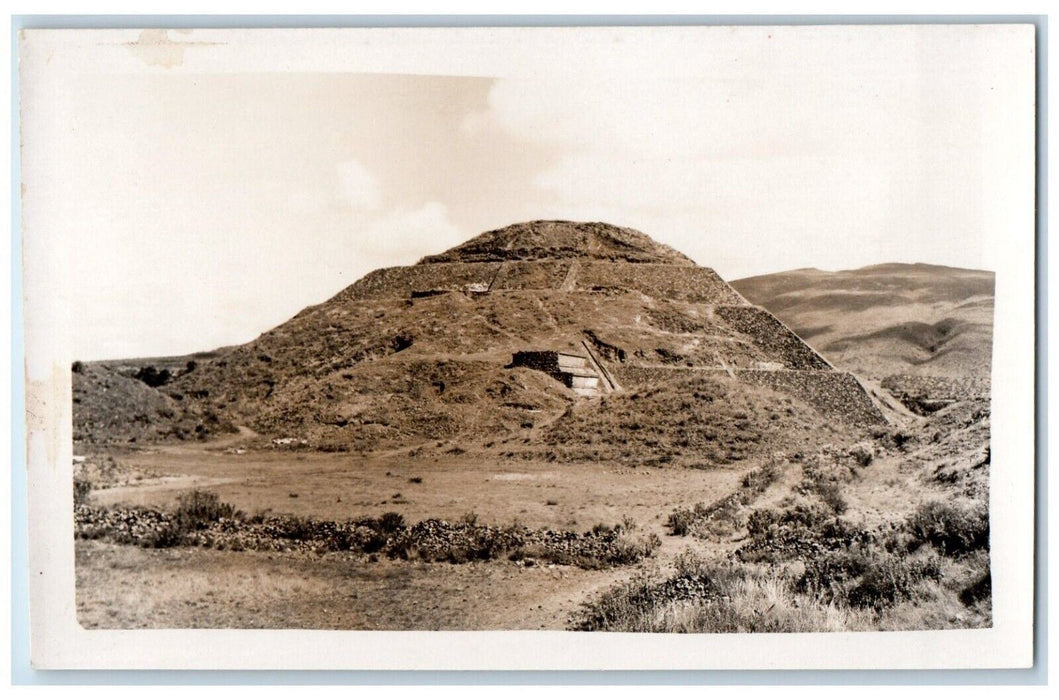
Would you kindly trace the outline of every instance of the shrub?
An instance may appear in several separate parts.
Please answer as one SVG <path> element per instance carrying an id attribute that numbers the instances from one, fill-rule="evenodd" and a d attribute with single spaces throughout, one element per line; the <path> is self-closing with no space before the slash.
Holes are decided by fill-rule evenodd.
<path id="1" fill-rule="evenodd" d="M 157 370 L 154 366 L 149 365 L 139 369 L 133 377 L 152 387 L 159 387 L 164 385 L 170 381 L 172 377 L 168 369 Z"/>
<path id="2" fill-rule="evenodd" d="M 84 369 L 84 363 L 81 361 L 74 361 L 71 366 L 71 371 L 74 373 L 79 374 L 83 373 Z"/>
<path id="3" fill-rule="evenodd" d="M 924 543 L 929 543 L 945 555 L 954 556 L 971 552 L 980 549 L 987 549 L 989 545 L 989 521 L 987 509 L 983 507 L 967 506 L 933 501 L 922 505 L 908 520 L 907 525 L 914 548 Z"/>
<path id="4" fill-rule="evenodd" d="M 807 560 L 805 564 L 805 571 L 795 585 L 797 590 L 815 594 L 825 601 L 830 601 L 842 596 L 842 592 L 848 584 L 864 574 L 871 565 L 870 555 L 860 548 L 833 552 Z"/>
<path id="5" fill-rule="evenodd" d="M 182 544 L 188 531 L 181 524 L 173 522 L 165 524 L 157 529 L 148 531 L 137 543 L 139 546 L 147 548 L 168 548 L 178 546 Z"/>
<path id="6" fill-rule="evenodd" d="M 661 545 L 661 541 L 657 534 L 651 533 L 638 537 L 620 536 L 613 544 L 612 553 L 604 559 L 603 563 L 611 565 L 623 565 L 635 563 L 653 554 Z"/>
<path id="7" fill-rule="evenodd" d="M 863 443 L 859 443 L 851 448 L 850 453 L 859 467 L 866 467 L 873 461 L 874 453 L 870 445 Z"/>
<path id="8" fill-rule="evenodd" d="M 309 518 L 290 516 L 285 516 L 281 518 L 275 518 L 269 521 L 274 529 L 275 536 L 281 538 L 299 542 L 307 541 L 313 539 L 316 529 L 314 521 Z"/>
<path id="9" fill-rule="evenodd" d="M 375 531 L 363 544 L 363 549 L 365 553 L 372 554 L 376 553 L 382 550 L 387 546 L 388 542 L 387 536 Z"/>
<path id="10" fill-rule="evenodd" d="M 221 502 L 217 494 L 213 492 L 194 488 L 179 495 L 177 508 L 174 514 L 175 520 L 184 530 L 200 530 L 222 518 L 232 518 L 236 516 L 236 509 L 230 504 Z"/>
<path id="11" fill-rule="evenodd" d="M 835 514 L 840 515 L 844 513 L 848 508 L 848 504 L 841 492 L 841 488 L 836 482 L 818 482 L 814 488 L 821 499 Z"/>
<path id="12" fill-rule="evenodd" d="M 941 575 L 940 565 L 935 556 L 925 560 L 911 560 L 899 556 L 889 555 L 872 562 L 863 575 L 860 581 L 847 592 L 848 602 L 855 607 L 881 609 L 892 605 L 897 601 L 911 597 L 914 586 L 924 579 L 939 580 Z"/>
<path id="13" fill-rule="evenodd" d="M 684 536 L 690 533 L 692 526 L 699 520 L 707 516 L 709 512 L 709 508 L 704 503 L 698 503 L 692 509 L 684 508 L 678 508 L 671 512 L 666 522 L 666 526 L 670 529 L 671 533 L 678 536 Z"/>
<path id="14" fill-rule="evenodd" d="M 666 523 L 666 527 L 670 529 L 671 534 L 678 536 L 686 536 L 689 532 L 692 525 L 695 521 L 695 513 L 691 510 L 682 508 L 678 508 L 669 514 Z"/>
<path id="15" fill-rule="evenodd" d="M 746 474 L 742 482 L 743 487 L 758 492 L 764 491 L 782 475 L 782 470 L 778 463 L 774 462 L 770 462 L 765 465 Z"/>
<path id="16" fill-rule="evenodd" d="M 762 537 L 769 531 L 772 526 L 779 524 L 781 516 L 777 511 L 765 508 L 752 511 L 747 518 L 747 527 L 749 535 L 754 538 Z"/>
<path id="17" fill-rule="evenodd" d="M 612 526 L 609 526 L 603 523 L 598 523 L 591 529 L 591 534 L 598 536 L 606 537 L 613 536 L 615 533 L 616 528 Z"/>
<path id="18" fill-rule="evenodd" d="M 75 477 L 73 481 L 73 501 L 75 506 L 87 504 L 93 486 L 89 480 L 79 477 Z"/>
<path id="19" fill-rule="evenodd" d="M 392 534 L 405 527 L 405 522 L 404 518 L 401 514 L 394 512 L 386 512 L 378 519 L 378 530 L 384 534 Z"/>
<path id="20" fill-rule="evenodd" d="M 987 571 L 967 586 L 962 589 L 959 595 L 959 599 L 964 605 L 969 607 L 991 596 L 991 573 Z"/>
<path id="21" fill-rule="evenodd" d="M 912 597 L 914 587 L 924 579 L 939 580 L 941 573 L 938 558 L 910 559 L 907 555 L 889 554 L 869 546 L 859 545 L 846 550 L 834 551 L 807 561 L 805 571 L 796 584 L 797 590 L 813 593 L 824 602 L 839 601 L 860 608 L 884 609 L 901 600 Z"/>

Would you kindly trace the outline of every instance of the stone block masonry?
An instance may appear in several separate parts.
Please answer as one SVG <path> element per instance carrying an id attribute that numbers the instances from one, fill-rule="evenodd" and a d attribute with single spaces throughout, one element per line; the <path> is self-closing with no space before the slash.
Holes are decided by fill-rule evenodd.
<path id="1" fill-rule="evenodd" d="M 555 351 L 522 351 L 514 353 L 511 367 L 524 367 L 543 372 L 557 379 L 580 396 L 598 396 L 602 393 L 601 378 L 588 358 L 570 353 Z"/>
<path id="2" fill-rule="evenodd" d="M 736 376 L 743 381 L 792 395 L 817 409 L 821 414 L 838 419 L 846 423 L 864 427 L 883 424 L 887 421 L 858 381 L 852 374 L 834 371 L 748 370 L 735 370 Z"/>
<path id="3" fill-rule="evenodd" d="M 780 362 L 789 369 L 798 370 L 829 370 L 833 368 L 826 360 L 813 350 L 798 336 L 769 312 L 759 307 L 722 305 L 716 307 L 715 313 L 733 329 L 747 336 L 773 359 Z"/>
<path id="4" fill-rule="evenodd" d="M 435 292 L 530 290 L 566 291 L 583 293 L 611 289 L 633 290 L 655 298 L 710 304 L 747 305 L 746 301 L 710 269 L 697 266 L 645 263 L 609 262 L 582 263 L 568 260 L 545 260 L 539 261 L 478 262 L 470 263 L 434 263 L 375 270 L 341 293 L 348 300 L 371 298 L 403 298 Z"/>
<path id="5" fill-rule="evenodd" d="M 847 373 L 828 370 L 770 370 L 734 369 L 731 373 L 742 382 L 765 387 L 790 395 L 806 403 L 823 415 L 848 424 L 867 427 L 886 423 L 886 419 L 854 376 Z M 723 368 L 648 367 L 624 366 L 613 370 L 628 389 L 648 387 L 666 382 L 700 376 L 729 377 L 729 372 Z"/>
<path id="6" fill-rule="evenodd" d="M 681 266 L 665 264 L 588 262 L 581 264 L 575 284 L 577 290 L 588 291 L 598 288 L 620 288 L 636 290 L 652 297 L 696 303 L 740 305 L 748 303 L 711 269 L 697 266 Z"/>
<path id="7" fill-rule="evenodd" d="M 349 300 L 372 298 L 409 298 L 415 293 L 421 294 L 436 291 L 475 291 L 487 289 L 499 270 L 501 263 L 441 263 L 429 265 L 421 265 L 380 269 L 372 272 L 345 290 L 342 294 Z"/>
<path id="8" fill-rule="evenodd" d="M 541 262 L 506 262 L 492 285 L 491 291 L 514 290 L 559 290 L 569 270 L 573 263 L 569 261 L 543 261 Z"/>

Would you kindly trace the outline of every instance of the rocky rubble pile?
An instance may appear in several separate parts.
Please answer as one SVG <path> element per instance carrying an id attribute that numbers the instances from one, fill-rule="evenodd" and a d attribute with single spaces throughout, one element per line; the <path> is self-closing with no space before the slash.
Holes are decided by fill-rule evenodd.
<path id="1" fill-rule="evenodd" d="M 397 514 L 346 521 L 325 521 L 287 516 L 246 518 L 240 514 L 191 527 L 174 515 L 149 508 L 102 508 L 79 504 L 75 509 L 75 535 L 83 539 L 99 539 L 145 547 L 198 546 L 217 549 L 319 553 L 333 552 L 378 553 L 394 558 L 460 563 L 504 557 L 533 566 L 537 561 L 597 568 L 634 563 L 652 554 L 661 543 L 656 535 L 632 536 L 621 524 L 612 528 L 599 526 L 585 533 L 513 526 L 503 527 L 429 519 L 407 527 Z"/>

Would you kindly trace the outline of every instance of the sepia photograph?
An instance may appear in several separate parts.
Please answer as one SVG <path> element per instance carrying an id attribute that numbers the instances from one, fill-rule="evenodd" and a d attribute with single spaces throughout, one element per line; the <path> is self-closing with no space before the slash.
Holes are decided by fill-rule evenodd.
<path id="1" fill-rule="evenodd" d="M 548 632 L 553 660 L 573 645 L 675 643 L 679 666 L 999 665 L 1029 659 L 1032 597 L 1035 36 L 1033 25 L 924 25 L 263 30 L 26 30 L 19 36 L 31 542 L 35 658 L 41 665 L 146 664 L 208 664 L 164 651 L 179 638 L 148 634 L 231 631 L 283 649 L 282 631 L 417 632 L 408 645 L 442 632 Z M 628 667 L 634 659 L 602 653 L 570 662 Z M 403 663 L 451 663 L 377 644 Z M 695 639 L 726 646 L 733 656 L 695 656 Z M 879 642 L 877 633 L 938 633 Z M 391 637 L 349 636 L 360 646 Z M 666 666 L 663 650 L 642 663 Z"/>

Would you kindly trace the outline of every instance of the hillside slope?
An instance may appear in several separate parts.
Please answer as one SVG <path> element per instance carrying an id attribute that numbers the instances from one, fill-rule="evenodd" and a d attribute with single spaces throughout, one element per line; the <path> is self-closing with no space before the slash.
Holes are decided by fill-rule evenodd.
<path id="1" fill-rule="evenodd" d="M 991 361 L 994 287 L 994 273 L 922 264 L 893 263 L 835 272 L 803 269 L 736 280 L 730 284 L 751 302 L 765 307 L 840 368 L 874 379 L 893 375 L 924 375 L 946 377 L 989 377 Z"/>

